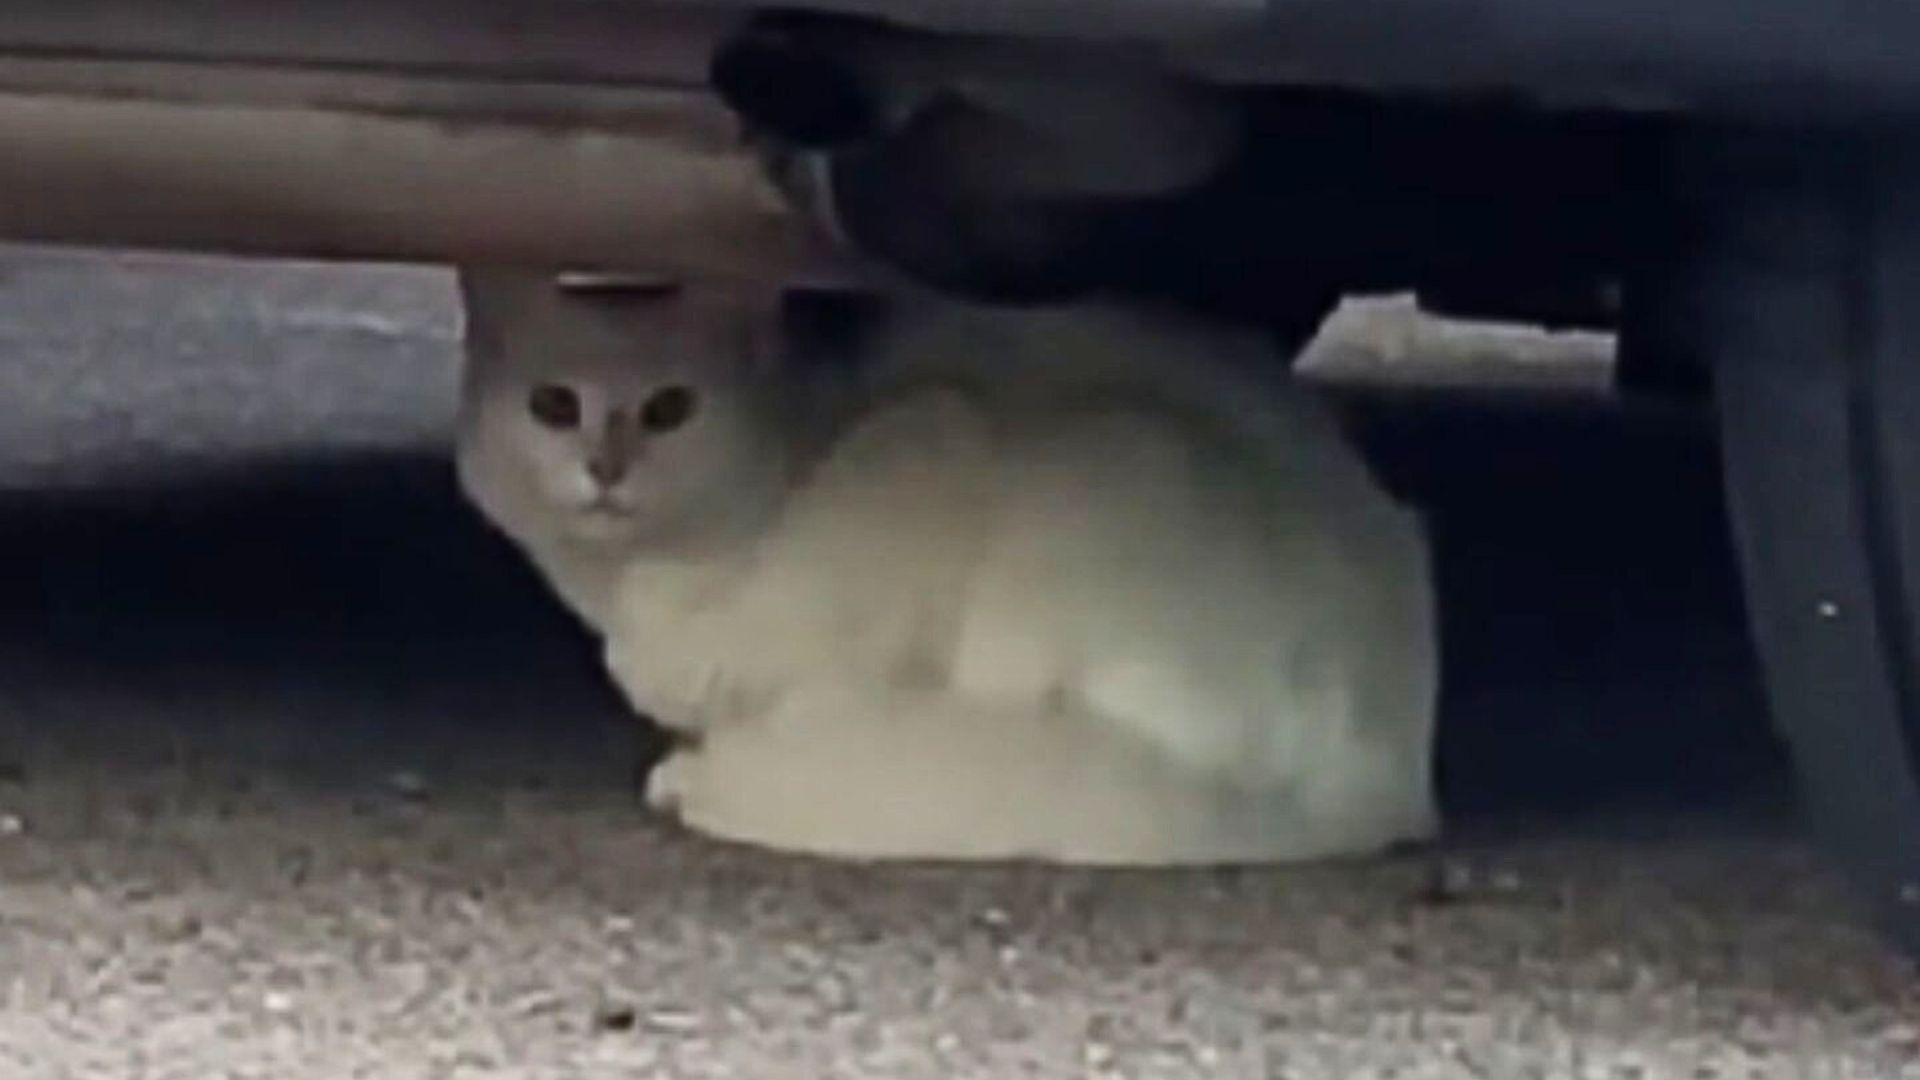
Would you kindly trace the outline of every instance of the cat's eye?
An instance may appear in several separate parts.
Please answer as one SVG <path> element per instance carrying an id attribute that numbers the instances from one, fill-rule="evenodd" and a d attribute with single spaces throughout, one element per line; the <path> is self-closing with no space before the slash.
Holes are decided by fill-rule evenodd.
<path id="1" fill-rule="evenodd" d="M 542 425 L 558 430 L 570 430 L 578 427 L 582 417 L 582 408 L 578 394 L 568 387 L 552 384 L 545 384 L 532 388 L 527 399 L 528 412 Z"/>
<path id="2" fill-rule="evenodd" d="M 640 413 L 640 422 L 643 429 L 650 433 L 666 433 L 681 427 L 692 417 L 695 407 L 695 395 L 691 389 L 681 386 L 672 386 L 657 391 L 643 403 Z"/>

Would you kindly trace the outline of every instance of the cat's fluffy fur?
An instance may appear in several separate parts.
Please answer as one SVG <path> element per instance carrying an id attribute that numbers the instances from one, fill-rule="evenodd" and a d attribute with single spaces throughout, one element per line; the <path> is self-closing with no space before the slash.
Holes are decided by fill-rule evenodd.
<path id="1" fill-rule="evenodd" d="M 729 491 L 737 527 L 711 531 L 705 544 L 658 544 L 637 533 L 625 543 L 611 598 L 585 604 L 605 633 L 609 668 L 638 708 L 696 737 L 673 753 L 651 782 L 650 798 L 702 831 L 777 847 L 856 857 L 1030 857 L 1072 862 L 1149 863 L 1300 858 L 1361 851 L 1428 834 L 1434 826 L 1429 759 L 1436 676 L 1426 558 L 1415 518 L 1386 498 L 1333 424 L 1304 395 L 1265 378 L 1276 365 L 1259 338 L 1111 308 L 993 312 L 920 297 L 903 301 L 870 347 L 865 388 L 834 409 L 740 409 L 782 430 L 734 435 L 781 459 L 776 469 L 743 450 L 728 459 L 751 467 Z M 824 441 L 789 428 L 830 412 Z M 651 342 L 634 341 L 628 363 L 655 365 Z M 778 376 L 754 367 L 740 389 Z"/>

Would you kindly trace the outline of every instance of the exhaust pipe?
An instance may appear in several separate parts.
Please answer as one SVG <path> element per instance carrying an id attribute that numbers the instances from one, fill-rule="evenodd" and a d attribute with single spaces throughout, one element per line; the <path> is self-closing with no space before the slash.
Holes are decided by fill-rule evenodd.
<path id="1" fill-rule="evenodd" d="M 28 241 L 284 256 L 432 262 L 505 262 L 652 270 L 753 279 L 802 277 L 838 259 L 788 207 L 720 102 L 702 90 L 458 82 L 290 71 L 240 73 L 214 65 L 57 65 L 37 71 L 25 61 L 0 66 L 0 237 Z"/>

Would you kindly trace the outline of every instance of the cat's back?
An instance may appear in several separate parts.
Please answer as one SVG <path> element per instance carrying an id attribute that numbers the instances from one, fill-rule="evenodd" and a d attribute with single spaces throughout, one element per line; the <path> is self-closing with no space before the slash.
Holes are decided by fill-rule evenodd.
<path id="1" fill-rule="evenodd" d="M 1249 367 L 1263 362 L 1237 333 L 1187 335 L 1180 324 L 1102 307 L 1013 313 L 934 307 L 909 335 L 893 338 L 890 379 L 844 429 L 796 492 L 794 514 L 779 548 L 785 561 L 867 598 L 921 596 L 934 607 L 950 598 L 997 641 L 995 666 L 1012 670 L 1016 653 L 1035 657 L 1065 642 L 1124 636 L 1191 640 L 1218 655 L 1241 652 L 1221 641 L 1266 641 L 1343 617 L 1339 611 L 1391 607 L 1421 588 L 1426 567 L 1416 518 L 1390 498 L 1316 398 Z"/>
<path id="2" fill-rule="evenodd" d="M 813 465 L 797 476 L 784 513 L 760 546 L 757 572 L 762 587 L 825 591 L 834 597 L 830 605 L 852 621 L 907 619 L 909 611 L 947 606 L 975 566 L 999 495 L 996 430 L 990 413 L 968 390 L 931 383 L 886 395 L 850 417 Z"/>
<path id="3" fill-rule="evenodd" d="M 911 385 L 940 381 L 965 383 L 1004 402 L 1053 400 L 1089 388 L 1142 390 L 1168 400 L 1201 391 L 1211 396 L 1270 382 L 1284 368 L 1270 341 L 1256 332 L 1108 302 L 1089 302 L 1043 307 L 991 307 L 935 297 L 911 296 L 897 304 L 872 343 L 870 371 L 879 385 Z"/>
<path id="4" fill-rule="evenodd" d="M 879 515 L 913 515 L 976 502 L 989 486 L 996 450 L 995 422 L 988 408 L 968 389 L 942 381 L 897 389 L 876 398 L 846 420 L 813 465 L 796 478 L 789 524 L 808 525 L 816 519 L 847 516 L 863 520 Z"/>
<path id="5" fill-rule="evenodd" d="M 1095 398 L 1002 425 L 997 443 L 991 560 L 982 571 L 1025 580 L 1031 607 L 1090 611 L 1091 624 L 1139 617 L 1156 622 L 1169 615 L 1260 637 L 1314 622 L 1403 606 L 1424 594 L 1429 565 L 1419 516 L 1388 493 L 1336 426 L 1290 428 L 1286 441 L 1260 439 L 1210 416 L 1131 397 Z"/>
<path id="6" fill-rule="evenodd" d="M 1031 413 L 1073 422 L 1094 420 L 1092 413 L 1130 404 L 1164 416 L 1176 416 L 1237 439 L 1262 456 L 1277 485 L 1303 498 L 1368 491 L 1376 485 L 1327 402 L 1289 375 L 1289 360 L 1269 334 L 1255 328 L 1190 317 L 1171 310 L 1098 302 L 1031 308 L 997 308 L 918 296 L 899 305 L 872 344 L 868 379 L 883 388 L 945 382 L 969 386 L 998 413 Z"/>
<path id="7" fill-rule="evenodd" d="M 1417 519 L 1384 491 L 1323 400 L 1285 377 L 1283 360 L 1260 333 L 1105 303 L 1031 309 L 988 308 L 939 300 L 903 304 L 876 348 L 874 388 L 880 399 L 836 450 L 816 505 L 845 505 L 892 486 L 888 499 L 920 520 L 937 520 L 943 493 L 967 492 L 947 521 L 959 532 L 985 534 L 997 547 L 1029 553 L 1044 549 L 1063 576 L 1122 582 L 1145 592 L 1186 587 L 1180 581 L 1230 567 L 1264 581 L 1274 565 L 1317 566 L 1347 575 L 1365 564 L 1412 565 L 1423 558 Z M 1148 565 L 1172 577 L 1151 590 L 1137 580 Z M 853 479 L 843 496 L 832 481 Z"/>

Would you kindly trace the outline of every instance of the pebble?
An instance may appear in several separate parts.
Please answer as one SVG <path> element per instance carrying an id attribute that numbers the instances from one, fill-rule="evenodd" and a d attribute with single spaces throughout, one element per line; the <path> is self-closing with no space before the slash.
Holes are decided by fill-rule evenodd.
<path id="1" fill-rule="evenodd" d="M 675 1008 L 661 1008 L 648 1011 L 644 1018 L 644 1023 L 647 1028 L 659 1032 L 677 1034 L 697 1031 L 701 1026 L 701 1019 L 698 1014 L 688 1010 Z"/>
<path id="2" fill-rule="evenodd" d="M 386 778 L 387 787 L 396 795 L 404 799 L 417 800 L 425 798 L 427 794 L 427 784 L 423 776 L 415 772 L 404 770 L 400 770 L 389 774 Z"/>

